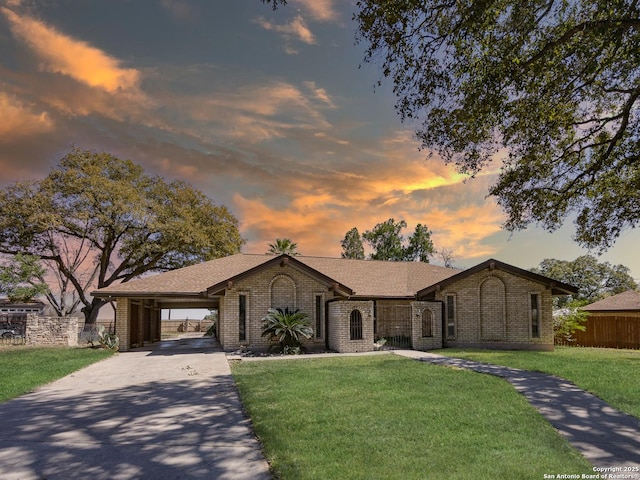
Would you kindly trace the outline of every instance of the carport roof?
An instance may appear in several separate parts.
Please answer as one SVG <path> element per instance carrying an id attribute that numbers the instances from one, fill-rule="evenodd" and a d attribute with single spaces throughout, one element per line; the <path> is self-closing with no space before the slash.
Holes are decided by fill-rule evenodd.
<path id="1" fill-rule="evenodd" d="M 153 275 L 123 283 L 106 287 L 93 292 L 93 296 L 102 297 L 155 296 L 195 296 L 206 297 L 209 287 L 231 278 L 273 259 L 274 256 L 237 254 Z"/>

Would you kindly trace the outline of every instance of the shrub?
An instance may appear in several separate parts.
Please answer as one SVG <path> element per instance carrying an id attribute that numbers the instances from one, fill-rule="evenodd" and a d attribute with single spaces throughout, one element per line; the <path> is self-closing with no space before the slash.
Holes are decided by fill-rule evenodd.
<path id="1" fill-rule="evenodd" d="M 307 314 L 302 312 L 297 311 L 292 313 L 287 310 L 275 309 L 269 309 L 267 315 L 262 319 L 263 325 L 262 337 L 267 336 L 277 339 L 279 345 L 284 354 L 293 354 L 300 353 L 300 349 L 302 337 L 309 339 L 313 334 L 313 330 L 310 325 Z"/>
<path id="2" fill-rule="evenodd" d="M 586 327 L 582 324 L 587 321 L 588 313 L 585 311 L 580 309 L 578 304 L 571 304 L 561 309 L 554 311 L 553 318 L 554 339 L 562 343 L 566 342 L 570 343 L 575 342 L 575 338 L 573 336 L 576 330 L 584 331 Z"/>
<path id="3" fill-rule="evenodd" d="M 98 337 L 98 341 L 102 347 L 104 347 L 114 351 L 119 349 L 119 337 L 115 334 L 107 333 L 105 327 L 102 325 L 98 325 L 97 330 Z"/>

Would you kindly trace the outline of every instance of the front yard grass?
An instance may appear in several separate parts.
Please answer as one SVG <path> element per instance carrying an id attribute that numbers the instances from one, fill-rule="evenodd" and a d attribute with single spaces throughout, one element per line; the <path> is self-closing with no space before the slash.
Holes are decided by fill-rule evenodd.
<path id="1" fill-rule="evenodd" d="M 51 348 L 29 347 L 11 347 L 0 349 L 0 363 L 2 370 L 0 377 L 0 403 L 31 391 L 35 388 L 67 375 L 97 361 L 108 357 L 115 352 L 107 349 L 77 348 L 67 348 L 57 347 Z"/>
<path id="2" fill-rule="evenodd" d="M 576 451 L 507 383 L 500 379 L 467 371 L 441 367 L 391 355 L 379 356 L 306 359 L 232 363 L 232 371 L 245 406 L 275 474 L 280 479 L 423 479 L 432 478 L 487 479 L 503 478 L 540 479 L 546 473 L 592 473 L 590 464 Z"/>
<path id="3" fill-rule="evenodd" d="M 552 374 L 569 380 L 579 387 L 592 393 L 616 408 L 640 419 L 640 351 L 597 348 L 557 347 L 554 352 L 530 351 L 504 351 L 443 349 L 436 352 L 443 355 Z"/>

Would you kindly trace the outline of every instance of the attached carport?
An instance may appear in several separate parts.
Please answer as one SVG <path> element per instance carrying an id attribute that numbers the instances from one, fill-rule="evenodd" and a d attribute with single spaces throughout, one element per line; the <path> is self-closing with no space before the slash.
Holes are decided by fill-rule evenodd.
<path id="1" fill-rule="evenodd" d="M 103 288 L 93 292 L 92 295 L 110 302 L 116 301 L 116 332 L 120 341 L 120 350 L 125 351 L 143 344 L 160 340 L 161 332 L 161 311 L 165 309 L 218 309 L 220 319 L 223 315 L 225 288 L 217 288 L 212 292 L 211 287 L 217 285 L 226 286 L 228 279 L 244 273 L 274 258 L 257 255 L 236 255 L 194 265 L 158 274 Z"/>
<path id="2" fill-rule="evenodd" d="M 126 293 L 127 297 L 119 296 L 117 291 L 107 295 L 99 291 L 93 294 L 108 301 L 116 301 L 116 316 L 115 329 L 120 341 L 120 351 L 126 351 L 150 343 L 159 341 L 161 337 L 161 311 L 165 309 L 220 309 L 220 297 L 203 298 L 201 294 L 192 296 L 176 295 L 153 293 L 134 295 Z M 120 295 L 124 295 L 123 291 Z"/>

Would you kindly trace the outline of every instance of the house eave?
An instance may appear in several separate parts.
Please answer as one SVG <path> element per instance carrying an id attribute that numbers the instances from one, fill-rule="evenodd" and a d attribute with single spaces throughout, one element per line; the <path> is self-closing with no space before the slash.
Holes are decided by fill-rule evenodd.
<path id="1" fill-rule="evenodd" d="M 109 299 L 116 298 L 143 299 L 170 298 L 175 299 L 179 298 L 187 300 L 191 299 L 200 300 L 211 298 L 204 292 L 200 292 L 196 293 L 192 292 L 136 292 L 114 291 L 105 292 L 101 291 L 95 291 L 90 294 L 97 298 Z"/>
<path id="2" fill-rule="evenodd" d="M 493 259 L 488 260 L 423 289 L 417 292 L 416 297 L 420 299 L 438 292 L 449 285 L 466 277 L 486 270 L 490 271 L 497 270 L 501 270 L 527 279 L 543 285 L 550 290 L 552 295 L 570 295 L 578 293 L 578 288 L 536 273 L 525 270 Z"/>
<path id="3" fill-rule="evenodd" d="M 301 262 L 294 257 L 284 254 L 282 254 L 243 272 L 220 282 L 207 288 L 206 294 L 210 296 L 213 295 L 224 295 L 225 291 L 232 288 L 241 280 L 251 276 L 258 272 L 277 265 L 281 267 L 290 267 L 302 272 L 315 278 L 326 285 L 328 289 L 337 293 L 338 295 L 349 296 L 353 294 L 353 290 L 345 285 L 341 284 L 335 280 Z"/>

